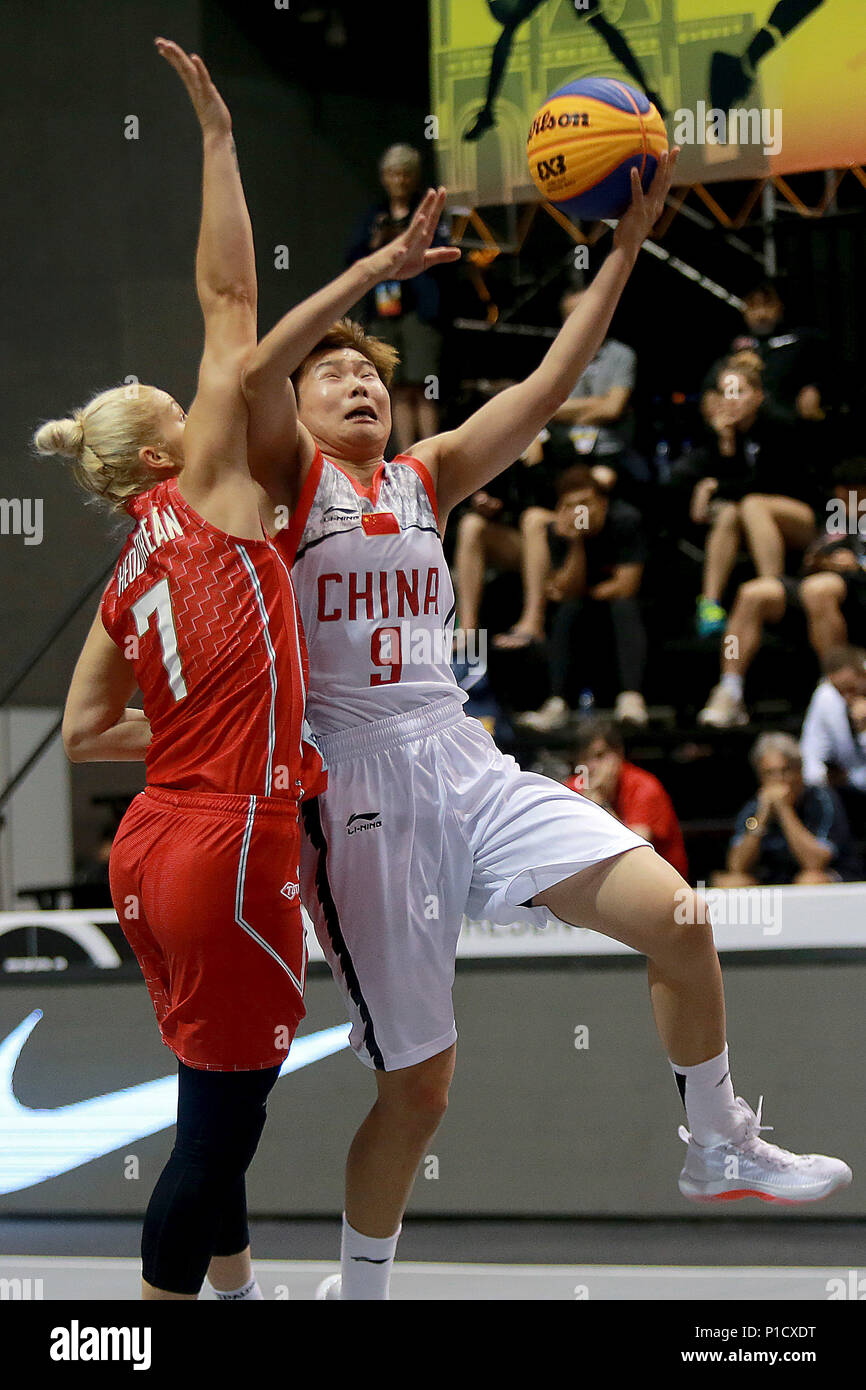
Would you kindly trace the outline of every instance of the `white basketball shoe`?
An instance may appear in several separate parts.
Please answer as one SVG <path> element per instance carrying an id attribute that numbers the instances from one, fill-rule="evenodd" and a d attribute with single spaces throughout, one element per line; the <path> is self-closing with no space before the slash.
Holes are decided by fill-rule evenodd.
<path id="1" fill-rule="evenodd" d="M 710 1147 L 701 1147 L 682 1125 L 678 1134 L 688 1145 L 685 1163 L 679 1177 L 679 1189 L 684 1196 L 695 1201 L 721 1201 L 755 1197 L 765 1201 L 800 1203 L 819 1200 L 852 1183 L 852 1171 L 842 1160 L 822 1155 L 798 1155 L 760 1139 L 761 1131 L 774 1128 L 761 1124 L 762 1096 L 756 1114 L 741 1097 L 736 1102 L 743 1115 L 743 1130 L 735 1139 Z"/>
<path id="2" fill-rule="evenodd" d="M 697 716 L 697 723 L 721 729 L 726 729 L 748 725 L 749 721 L 749 714 L 742 698 L 736 696 L 720 683 L 713 688 L 706 704 Z"/>

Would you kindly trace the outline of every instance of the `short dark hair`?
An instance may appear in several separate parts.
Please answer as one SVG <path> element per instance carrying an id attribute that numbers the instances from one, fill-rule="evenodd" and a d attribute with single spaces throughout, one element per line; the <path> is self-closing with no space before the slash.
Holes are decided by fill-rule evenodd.
<path id="1" fill-rule="evenodd" d="M 307 355 L 291 375 L 292 384 L 297 394 L 302 375 L 311 360 L 324 351 L 332 349 L 352 349 L 364 356 L 373 364 L 386 388 L 390 388 L 400 356 L 394 347 L 382 340 L 367 334 L 362 326 L 346 316 L 334 323 Z"/>
<path id="2" fill-rule="evenodd" d="M 598 716 L 587 719 L 581 726 L 575 739 L 574 749 L 576 758 L 587 749 L 597 739 L 602 739 L 610 749 L 623 753 L 625 746 L 623 736 L 620 728 L 613 720 Z"/>
<path id="3" fill-rule="evenodd" d="M 589 465 L 577 464 L 566 469 L 556 480 L 556 495 L 558 501 L 571 492 L 585 490 L 589 488 L 599 493 L 603 492 Z"/>

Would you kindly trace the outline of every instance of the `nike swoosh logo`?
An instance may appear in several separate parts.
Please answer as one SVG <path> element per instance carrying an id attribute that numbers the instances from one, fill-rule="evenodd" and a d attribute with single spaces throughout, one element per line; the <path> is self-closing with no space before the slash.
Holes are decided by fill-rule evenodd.
<path id="1" fill-rule="evenodd" d="M 0 1044 L 0 1194 L 21 1190 L 55 1177 L 174 1124 L 177 1110 L 177 1078 L 174 1074 L 53 1109 L 37 1109 L 20 1104 L 13 1091 L 13 1072 L 24 1046 L 43 1013 L 35 1009 Z M 295 1039 L 279 1074 L 283 1077 L 347 1047 L 350 1024 L 342 1024 Z"/>
<path id="2" fill-rule="evenodd" d="M 357 1256 L 352 1256 L 351 1258 L 353 1262 L 365 1262 L 377 1264 L 383 1264 L 388 1262 L 388 1258 L 376 1259 L 371 1257 Z"/>

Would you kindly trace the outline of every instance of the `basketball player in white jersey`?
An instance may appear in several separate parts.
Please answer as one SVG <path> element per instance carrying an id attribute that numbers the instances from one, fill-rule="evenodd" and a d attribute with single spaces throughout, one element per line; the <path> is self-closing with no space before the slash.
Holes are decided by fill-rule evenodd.
<path id="1" fill-rule="evenodd" d="M 569 394 L 600 345 L 644 239 L 661 213 L 677 155 L 663 157 L 647 195 L 634 174 L 632 205 L 615 230 L 611 252 L 537 369 L 453 430 L 417 444 L 408 455 L 382 461 L 391 426 L 388 385 L 394 354 L 341 316 L 379 281 L 405 278 L 456 257 L 456 250 L 428 250 L 446 192 L 429 190 L 406 234 L 357 264 L 296 308 L 260 343 L 245 372 L 244 388 L 251 412 L 251 467 L 266 491 L 278 545 L 291 566 L 307 636 L 310 661 L 309 719 L 329 765 L 329 789 L 306 806 L 301 892 L 352 1019 L 351 1046 L 374 1071 L 378 1098 L 354 1138 L 348 1155 L 341 1272 L 322 1297 L 385 1299 L 400 1226 L 418 1165 L 444 1113 L 455 1060 L 456 1031 L 451 996 L 461 918 L 544 923 L 550 916 L 604 933 L 647 955 L 653 1013 L 685 1105 L 689 1128 L 680 1188 L 690 1199 L 709 1200 L 748 1194 L 770 1200 L 811 1201 L 851 1182 L 850 1168 L 835 1158 L 793 1155 L 761 1140 L 760 1116 L 734 1094 L 729 1071 L 721 974 L 706 907 L 672 867 L 610 814 L 547 778 L 521 771 L 474 719 L 466 718 L 441 635 L 453 623 L 454 597 L 440 541 L 451 509 L 516 460 Z"/>

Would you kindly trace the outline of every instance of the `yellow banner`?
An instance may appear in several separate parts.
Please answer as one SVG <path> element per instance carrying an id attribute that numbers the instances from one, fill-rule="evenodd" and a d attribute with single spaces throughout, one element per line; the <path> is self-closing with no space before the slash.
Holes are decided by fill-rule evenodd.
<path id="1" fill-rule="evenodd" d="M 694 183 L 866 163 L 866 5 L 863 0 L 663 0 L 430 0 L 432 86 L 440 177 L 453 201 L 475 206 L 523 201 L 538 197 L 528 173 L 525 149 L 530 120 L 549 95 L 564 83 L 585 77 L 613 77 L 646 91 L 663 112 L 669 139 L 683 147 L 677 181 Z"/>

